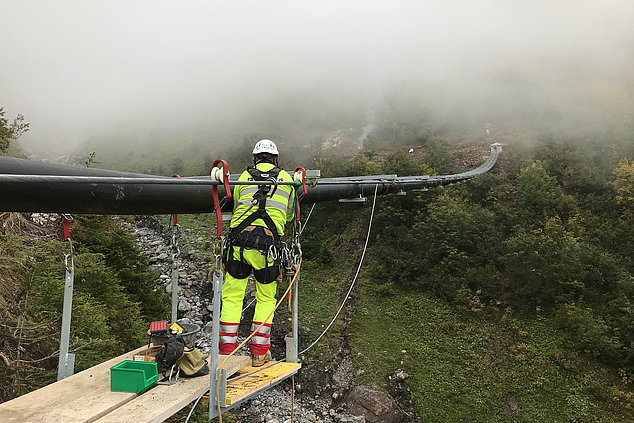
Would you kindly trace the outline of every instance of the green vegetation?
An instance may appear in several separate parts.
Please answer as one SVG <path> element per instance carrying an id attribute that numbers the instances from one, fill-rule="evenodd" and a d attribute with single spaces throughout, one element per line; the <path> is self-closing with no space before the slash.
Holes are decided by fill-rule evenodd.
<path id="1" fill-rule="evenodd" d="M 489 313 L 464 311 L 424 292 L 395 288 L 390 296 L 377 296 L 374 285 L 366 280 L 361 288 L 362 294 L 351 330 L 356 368 L 366 371 L 358 383 L 381 384 L 397 367 L 412 375 L 408 382 L 414 404 L 424 421 L 443 421 L 530 422 L 539 421 L 560 422 L 631 421 L 632 412 L 628 405 L 626 383 L 614 372 L 598 364 L 591 358 L 570 349 L 564 332 L 553 328 L 550 317 L 536 313 L 521 315 L 511 310 L 496 308 Z M 474 297 L 470 296 L 465 301 L 473 302 Z"/>
<path id="2" fill-rule="evenodd" d="M 351 346 L 358 383 L 371 384 L 387 391 L 385 380 L 399 368 L 411 375 L 405 384 L 423 421 L 482 421 L 625 422 L 634 420 L 634 201 L 634 148 L 627 133 L 596 135 L 542 135 L 529 146 L 508 146 L 494 170 L 466 184 L 378 199 L 369 248 L 357 290 L 346 310 L 350 331 L 341 317 L 322 341 L 304 357 L 305 373 L 334 364 L 342 338 Z M 166 314 L 167 308 L 145 261 L 130 237 L 111 218 L 78 218 L 75 225 L 78 270 L 74 313 L 82 323 L 73 329 L 73 348 L 82 352 L 78 367 L 83 368 L 136 346 L 144 339 L 145 322 Z M 33 368 L 0 366 L 3 399 L 53 380 L 54 353 L 61 309 L 63 267 L 60 242 L 32 245 L 19 236 L 4 235 L 0 241 L 0 272 L 9 269 L 24 285 L 6 319 L 8 328 L 22 328 L 21 342 L 31 342 L 25 359 Z M 360 258 L 370 212 L 368 205 L 330 203 L 317 205 L 302 239 L 304 258 L 300 292 L 300 350 L 319 335 L 338 308 Z M 425 126 L 403 126 L 386 117 L 361 153 L 349 158 L 331 149 L 322 150 L 318 139 L 296 156 L 284 157 L 283 165 L 295 163 L 300 154 L 311 159 L 303 164 L 321 169 L 323 177 L 368 174 L 436 174 L 466 170 L 453 162 L 448 140 L 433 135 L 443 131 Z M 120 169 L 163 174 L 179 173 L 186 175 L 206 173 L 213 157 L 198 143 L 184 152 L 160 147 L 118 163 Z M 180 216 L 180 225 L 197 232 L 196 249 L 210 261 L 215 220 L 209 215 Z M 234 172 L 248 163 L 255 135 L 213 154 L 229 159 Z M 16 337 L 7 332 L 0 339 L 13 364 L 19 350 Z M 97 150 L 96 156 L 105 168 L 117 160 Z M 400 146 L 405 142 L 416 147 L 417 155 L 405 153 Z M 205 404 L 199 406 L 194 419 L 205 421 Z M 398 133 L 387 152 L 380 140 L 390 139 Z M 172 420 L 183 420 L 186 410 Z"/>
<path id="3" fill-rule="evenodd" d="M 378 198 L 371 241 L 352 318 L 349 339 L 357 370 L 363 374 L 356 382 L 372 384 L 384 389 L 386 378 L 399 368 L 411 375 L 407 382 L 415 407 L 425 421 L 485 421 L 622 422 L 634 420 L 632 384 L 634 369 L 634 281 L 632 261 L 634 221 L 632 217 L 634 166 L 627 158 L 632 146 L 617 139 L 608 146 L 583 138 L 579 140 L 546 136 L 527 150 L 509 148 L 495 170 L 467 184 L 402 197 Z M 310 260 L 310 271 L 304 274 L 300 306 L 303 322 L 309 321 L 307 339 L 313 339 L 329 321 L 342 290 L 346 289 L 361 252 L 369 206 L 354 210 L 331 204 L 318 206 L 303 239 L 306 258 Z M 345 175 L 364 170 L 405 175 L 421 170 L 461 171 L 442 159 L 449 153 L 441 143 L 425 143 L 420 159 L 396 151 L 379 163 L 366 155 L 347 160 L 331 157 L 328 176 Z M 340 321 L 312 357 L 329 348 L 334 352 L 344 325 Z"/>
<path id="4" fill-rule="evenodd" d="M 147 322 L 169 316 L 169 306 L 163 294 L 158 291 L 157 277 L 148 268 L 147 257 L 142 254 L 132 235 L 121 227 L 121 222 L 108 217 L 94 216 L 90 217 L 78 216 L 72 224 L 75 252 L 75 277 L 70 351 L 76 353 L 75 372 L 80 371 L 144 344 L 147 340 Z M 0 281 L 4 288 L 13 281 L 18 289 L 2 311 L 2 329 L 0 342 L 6 360 L 0 367 L 0 399 L 5 400 L 53 382 L 56 376 L 65 273 L 63 255 L 63 244 L 58 241 L 33 242 L 34 233 L 24 233 L 20 235 L 0 234 Z M 28 228 L 28 222 L 20 226 Z"/>
<path id="5" fill-rule="evenodd" d="M 10 155 L 21 155 L 10 142 L 17 140 L 23 133 L 29 130 L 30 124 L 24 121 L 24 117 L 20 114 L 12 121 L 11 121 L 5 117 L 6 112 L 5 112 L 4 108 L 0 107 L 0 155 L 4 155 L 8 153 Z"/>

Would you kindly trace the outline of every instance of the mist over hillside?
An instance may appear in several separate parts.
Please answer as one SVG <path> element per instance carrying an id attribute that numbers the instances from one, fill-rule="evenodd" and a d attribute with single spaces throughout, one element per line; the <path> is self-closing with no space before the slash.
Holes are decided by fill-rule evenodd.
<path id="1" fill-rule="evenodd" d="M 88 141 L 90 148 L 117 140 L 131 149 L 170 138 L 173 143 L 202 142 L 208 150 L 258 133 L 300 146 L 338 130 L 409 126 L 419 133 L 482 129 L 488 123 L 546 130 L 609 127 L 631 121 L 634 111 L 634 31 L 634 3 L 624 0 L 567 2 L 490 0 L 482 2 L 391 2 L 374 0 L 365 2 L 337 2 L 264 4 L 253 1 L 232 2 L 119 2 L 11 2 L 2 8 L 8 19 L 2 27 L 0 85 L 1 104 L 11 113 L 22 113 L 33 126 L 20 142 L 28 152 L 41 157 L 73 151 Z"/>

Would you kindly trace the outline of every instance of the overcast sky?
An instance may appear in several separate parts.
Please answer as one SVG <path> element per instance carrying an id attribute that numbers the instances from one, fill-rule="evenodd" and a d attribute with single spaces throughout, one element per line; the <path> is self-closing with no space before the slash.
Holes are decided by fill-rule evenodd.
<path id="1" fill-rule="evenodd" d="M 64 1 L 0 0 L 0 104 L 11 117 L 20 112 L 32 126 L 23 140 L 28 149 L 36 149 L 39 144 L 74 144 L 112 126 L 130 126 L 141 132 L 186 125 L 200 126 L 222 121 L 248 126 L 246 111 L 294 96 L 323 99 L 325 106 L 370 108 L 383 97 L 406 87 L 410 96 L 428 90 L 457 103 L 479 105 L 489 96 L 507 96 L 508 86 L 492 87 L 496 80 L 510 74 L 538 93 L 534 101 L 548 107 L 561 96 L 577 95 L 581 85 L 592 88 L 576 102 L 605 102 L 603 106 L 632 104 L 634 75 L 634 0 L 577 0 L 309 1 L 96 1 L 90 0 Z"/>

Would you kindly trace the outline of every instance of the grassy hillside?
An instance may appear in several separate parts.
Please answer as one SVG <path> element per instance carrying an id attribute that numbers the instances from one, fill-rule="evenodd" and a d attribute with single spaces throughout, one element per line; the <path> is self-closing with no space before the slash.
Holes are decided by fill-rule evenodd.
<path id="1" fill-rule="evenodd" d="M 536 422 L 628 422 L 634 419 L 630 392 L 627 384 L 612 369 L 570 349 L 564 333 L 553 328 L 553 317 L 536 312 L 532 315 L 519 315 L 509 309 L 494 308 L 489 313 L 472 312 L 470 307 L 450 305 L 425 293 L 396 288 L 389 296 L 377 295 L 372 283 L 364 282 L 361 287 L 361 293 L 351 330 L 351 345 L 362 354 L 356 355 L 355 366 L 365 372 L 358 382 L 383 386 L 395 369 L 402 369 L 412 377 L 407 382 L 415 407 L 424 421 Z"/>
<path id="2" fill-rule="evenodd" d="M 370 384 L 393 395 L 397 401 L 403 401 L 402 393 L 389 388 L 389 379 L 398 368 L 410 375 L 403 387 L 423 421 L 500 422 L 628 422 L 634 420 L 634 397 L 631 391 L 631 381 L 624 370 L 600 363 L 590 354 L 579 351 L 559 325 L 555 314 L 542 311 L 520 312 L 494 302 L 483 304 L 484 299 L 467 294 L 457 302 L 448 302 L 431 293 L 416 289 L 378 285 L 368 269 L 373 263 L 367 262 L 351 301 L 353 309 L 347 342 L 352 350 L 357 384 Z M 304 329 L 300 347 L 306 347 L 322 330 L 336 311 L 357 264 L 361 250 L 353 249 L 346 255 L 337 254 L 332 261 L 308 260 L 304 268 L 300 296 L 300 324 Z M 340 317 L 329 333 L 304 359 L 312 369 L 322 370 L 337 364 L 336 352 L 343 338 L 344 318 Z M 347 230 L 332 240 L 332 247 L 339 252 L 362 242 L 368 217 L 367 208 L 348 225 L 342 225 Z M 315 232 L 328 232 L 314 215 Z M 305 237 L 305 243 L 310 244 L 314 233 Z M 337 212 L 335 221 L 345 213 Z"/>
<path id="3" fill-rule="evenodd" d="M 544 137 L 531 149 L 506 148 L 502 163 L 493 172 L 467 184 L 399 198 L 379 198 L 366 264 L 348 306 L 328 335 L 305 358 L 310 368 L 337 366 L 337 348 L 346 342 L 352 350 L 357 384 L 371 384 L 402 401 L 409 396 L 422 421 L 505 422 L 634 422 L 634 395 L 632 391 L 632 309 L 634 303 L 631 252 L 631 209 L 633 166 L 623 159 L 632 149 L 626 141 L 600 145 L 584 138 L 565 141 Z M 318 205 L 302 240 L 307 261 L 299 300 L 305 345 L 317 336 L 330 320 L 348 288 L 361 254 L 370 206 Z M 387 166 L 398 166 L 400 175 L 417 163 L 416 159 L 394 153 L 382 163 L 365 162 L 365 168 L 389 172 Z M 394 375 L 398 368 L 410 375 L 401 388 L 395 387 Z M 339 170 L 344 173 L 359 164 L 353 160 Z M 428 154 L 417 162 L 435 167 Z"/>

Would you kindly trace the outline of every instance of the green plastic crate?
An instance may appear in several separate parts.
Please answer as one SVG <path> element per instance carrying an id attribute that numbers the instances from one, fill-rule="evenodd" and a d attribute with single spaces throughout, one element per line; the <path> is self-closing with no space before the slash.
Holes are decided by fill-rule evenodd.
<path id="1" fill-rule="evenodd" d="M 146 362 L 130 360 L 125 360 L 110 368 L 111 374 L 111 391 L 120 391 L 141 393 L 146 390 L 154 384 L 158 379 L 158 372 L 157 363 L 153 362 Z"/>

